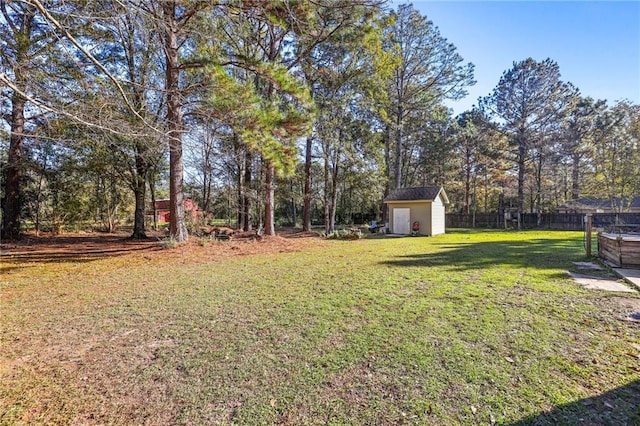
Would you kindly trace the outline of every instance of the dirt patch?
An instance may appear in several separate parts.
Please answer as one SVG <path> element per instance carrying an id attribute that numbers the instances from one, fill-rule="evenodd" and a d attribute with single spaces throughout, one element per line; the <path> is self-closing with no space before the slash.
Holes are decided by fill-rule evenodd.
<path id="1" fill-rule="evenodd" d="M 640 298 L 627 298 L 619 297 L 614 300 L 619 304 L 620 308 L 619 307 L 618 317 L 626 321 L 634 322 L 640 324 Z"/>
<path id="2" fill-rule="evenodd" d="M 599 298 L 597 302 L 598 307 L 608 318 L 612 318 L 640 326 L 640 319 L 637 317 L 640 312 L 640 297 L 634 297 L 630 294 L 631 297 L 619 296 L 614 296 Z"/>
<path id="3" fill-rule="evenodd" d="M 162 258 L 163 262 L 176 260 L 183 264 L 185 260 L 196 263 L 235 256 L 289 252 L 293 252 L 324 243 L 317 233 L 309 232 L 302 232 L 292 229 L 283 229 L 278 231 L 276 236 L 266 236 L 258 235 L 254 232 L 237 232 L 229 239 L 221 241 L 211 236 L 201 237 L 191 236 L 188 242 L 172 247 L 164 241 L 165 234 L 160 232 L 148 232 L 149 239 L 143 240 L 131 240 L 128 233 L 79 233 L 37 237 L 32 234 L 28 234 L 18 241 L 0 243 L 0 257 L 3 272 L 15 268 L 15 264 L 39 262 L 67 262 L 82 261 L 117 256 L 141 256 L 148 260 Z"/>

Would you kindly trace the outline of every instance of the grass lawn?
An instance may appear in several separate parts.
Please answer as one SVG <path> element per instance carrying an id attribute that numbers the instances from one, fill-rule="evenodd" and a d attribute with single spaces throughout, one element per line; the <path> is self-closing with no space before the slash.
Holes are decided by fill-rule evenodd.
<path id="1" fill-rule="evenodd" d="M 585 261 L 581 232 L 454 231 L 444 236 L 318 242 L 294 253 L 285 250 L 206 261 L 190 257 L 188 248 L 166 249 L 153 256 L 143 251 L 120 256 L 23 260 L 2 259 L 0 307 L 0 424 L 364 424 L 612 424 L 640 424 L 640 324 L 619 319 L 640 304 L 640 297 L 584 290 L 566 277 L 572 261 Z"/>

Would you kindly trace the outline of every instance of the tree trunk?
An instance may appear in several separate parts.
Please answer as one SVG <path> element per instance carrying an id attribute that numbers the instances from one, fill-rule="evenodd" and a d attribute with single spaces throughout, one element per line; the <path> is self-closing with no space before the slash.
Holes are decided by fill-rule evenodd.
<path id="1" fill-rule="evenodd" d="M 477 176 L 474 176 L 472 180 L 472 188 L 471 203 L 470 210 L 473 214 L 474 226 L 473 226 L 475 229 L 475 218 L 477 211 Z"/>
<path id="2" fill-rule="evenodd" d="M 274 186 L 275 170 L 275 166 L 271 160 L 266 160 L 265 179 L 265 224 L 264 231 L 265 235 L 275 236 L 275 190 Z M 268 62 L 271 63 L 275 63 L 279 53 L 279 47 L 273 37 L 269 37 Z M 265 94 L 268 101 L 272 101 L 275 90 L 273 83 L 268 83 Z"/>
<path id="3" fill-rule="evenodd" d="M 147 237 L 145 229 L 145 196 L 146 184 L 144 179 L 138 176 L 137 181 L 137 187 L 135 193 L 135 204 L 134 223 L 133 232 L 131 238 L 134 239 L 146 239 Z"/>
<path id="4" fill-rule="evenodd" d="M 403 110 L 402 106 L 398 106 L 398 115 L 396 123 L 396 144 L 395 167 L 395 188 L 398 189 L 402 187 L 402 155 L 403 143 L 402 136 L 403 138 L 402 125 L 402 118 Z"/>
<path id="5" fill-rule="evenodd" d="M 388 221 L 388 211 L 387 207 L 384 202 L 384 199 L 389 195 L 391 178 L 390 171 L 390 165 L 391 161 L 390 156 L 391 124 L 386 124 L 383 138 L 384 140 L 384 163 L 385 171 L 384 175 L 386 180 L 384 190 L 382 205 L 382 222 L 385 223 Z"/>
<path id="6" fill-rule="evenodd" d="M 535 201 L 536 205 L 535 207 L 537 215 L 537 226 L 540 227 L 542 218 L 541 217 L 542 181 L 542 171 L 544 160 L 543 161 L 544 156 L 540 152 L 536 161 L 536 192 Z"/>
<path id="7" fill-rule="evenodd" d="M 244 213 L 243 216 L 244 222 L 242 226 L 244 231 L 251 231 L 252 227 L 251 214 L 251 199 L 250 194 L 252 177 L 253 157 L 251 152 L 248 149 L 245 156 L 244 183 L 243 202 Z"/>
<path id="8" fill-rule="evenodd" d="M 291 208 L 293 227 L 296 227 L 297 223 L 297 210 L 294 191 L 294 182 L 293 177 L 290 181 L 290 190 L 292 195 L 291 198 Z"/>
<path id="9" fill-rule="evenodd" d="M 575 200 L 579 198 L 579 189 L 580 185 L 579 178 L 580 156 L 581 155 L 575 154 L 572 157 L 572 184 L 571 199 Z"/>
<path id="10" fill-rule="evenodd" d="M 535 199 L 534 189 L 532 186 L 529 190 L 529 213 L 533 214 L 534 213 Z"/>
<path id="11" fill-rule="evenodd" d="M 143 158 L 143 148 L 139 145 L 136 154 L 135 196 L 135 201 L 134 224 L 131 239 L 146 239 L 147 237 L 145 230 L 145 209 L 147 170 L 146 160 Z"/>
<path id="12" fill-rule="evenodd" d="M 330 216 L 330 229 L 335 231 L 336 227 L 336 222 L 337 200 L 339 169 L 339 160 L 340 152 L 336 152 L 336 157 L 334 163 L 332 167 L 332 185 L 330 205 L 331 205 Z"/>
<path id="13" fill-rule="evenodd" d="M 274 221 L 275 217 L 275 198 L 274 181 L 275 169 L 271 160 L 266 160 L 265 181 L 265 226 L 264 231 L 265 235 L 269 235 L 273 236 L 276 235 L 275 230 L 275 225 Z"/>
<path id="14" fill-rule="evenodd" d="M 132 172 L 132 182 L 130 182 L 131 187 L 134 192 L 135 204 L 133 229 L 130 239 L 147 239 L 145 227 L 146 223 L 146 184 L 150 167 L 150 152 L 149 141 L 137 140 L 134 146 L 135 169 Z M 145 103 L 146 69 L 145 65 L 137 66 L 136 55 L 135 30 L 133 25 L 127 25 L 126 33 L 126 37 L 122 45 L 124 49 L 128 72 L 128 79 L 131 83 L 138 82 L 131 85 L 133 104 L 137 111 L 143 111 Z M 130 24 L 128 18 L 126 23 Z"/>
<path id="15" fill-rule="evenodd" d="M 483 197 L 483 213 L 487 214 L 488 210 L 488 203 L 490 182 L 489 175 L 485 173 L 484 185 L 483 192 L 484 190 Z"/>
<path id="16" fill-rule="evenodd" d="M 261 166 L 259 169 L 258 181 L 255 200 L 264 200 L 265 179 L 265 167 Z M 257 223 L 256 223 L 259 233 L 264 233 L 264 202 L 256 202 L 256 215 Z"/>
<path id="17" fill-rule="evenodd" d="M 42 208 L 41 204 L 43 188 L 44 184 L 44 179 L 41 174 L 38 179 L 38 184 L 36 197 L 35 204 L 35 222 L 34 224 L 36 237 L 40 236 L 40 232 L 41 212 Z M 46 168 L 46 161 L 42 168 L 45 170 Z"/>
<path id="18" fill-rule="evenodd" d="M 518 216 L 520 217 L 524 210 L 524 186 L 526 161 L 526 148 L 523 141 L 519 141 L 518 146 L 518 162 L 517 160 L 518 168 Z M 520 221 L 518 221 L 518 228 L 520 231 Z"/>
<path id="19" fill-rule="evenodd" d="M 117 191 L 116 184 L 116 180 L 111 176 L 109 184 L 109 190 L 105 197 L 109 231 L 107 232 L 111 233 L 115 232 L 117 225 L 117 210 L 120 202 L 120 198 Z"/>
<path id="20" fill-rule="evenodd" d="M 471 180 L 470 152 L 467 148 L 466 153 L 465 160 L 465 182 L 464 205 L 464 214 L 470 214 L 470 202 Z"/>
<path id="21" fill-rule="evenodd" d="M 311 231 L 311 177 L 312 155 L 312 137 L 308 136 L 306 140 L 305 163 L 304 169 L 305 177 L 304 187 L 303 226 L 303 231 Z"/>
<path id="22" fill-rule="evenodd" d="M 244 194 L 245 190 L 244 183 L 244 159 L 241 153 L 238 157 L 237 172 L 237 205 L 236 218 L 237 228 L 241 230 L 243 229 L 244 222 L 244 215 L 245 211 L 244 206 Z"/>
<path id="23" fill-rule="evenodd" d="M 209 161 L 211 155 L 209 149 L 205 149 L 204 156 L 203 175 L 202 198 L 203 204 L 202 208 L 206 215 L 211 211 L 211 199 L 212 173 Z"/>
<path id="24" fill-rule="evenodd" d="M 169 154 L 169 182 L 170 204 L 170 235 L 179 242 L 187 241 L 188 235 L 185 222 L 183 185 L 182 128 L 182 118 L 179 79 L 180 70 L 179 65 L 178 26 L 175 3 L 163 3 L 163 10 L 165 17 L 166 30 L 164 44 L 166 63 L 167 118 L 168 124 Z"/>
<path id="25" fill-rule="evenodd" d="M 12 100 L 11 131 L 10 142 L 7 163 L 5 170 L 5 191 L 3 203 L 2 228 L 2 239 L 15 239 L 20 237 L 21 205 L 22 201 L 20 184 L 23 165 L 22 164 L 24 132 L 24 114 L 25 100 L 19 95 L 14 93 Z"/>
<path id="26" fill-rule="evenodd" d="M 9 148 L 4 173 L 4 196 L 2 202 L 2 218 L 1 235 L 3 239 L 16 239 L 20 237 L 22 200 L 21 193 L 21 178 L 23 167 L 23 150 L 25 123 L 24 113 L 26 101 L 23 96 L 14 91 L 11 101 L 12 105 L 11 120 L 10 126 L 11 128 Z M 31 41 L 35 9 L 29 5 L 21 16 L 18 29 L 14 36 L 22 38 L 17 44 L 15 56 L 16 63 L 13 69 L 15 78 L 15 85 L 22 91 L 26 91 L 26 76 L 29 48 Z"/>
<path id="27" fill-rule="evenodd" d="M 347 213 L 348 221 L 352 226 L 354 224 L 353 213 L 354 215 L 353 208 L 354 204 L 353 197 L 353 186 L 349 186 L 348 197 L 348 203 L 346 199 L 345 201 Z M 343 188 L 343 195 L 346 191 L 345 188 L 344 190 Z M 362 212 L 362 208 L 358 209 Z M 342 198 L 345 199 L 344 195 Z"/>
<path id="28" fill-rule="evenodd" d="M 325 232 L 328 233 L 332 231 L 330 220 L 330 209 L 329 202 L 330 184 L 329 186 L 330 181 L 329 177 L 330 173 L 329 158 L 329 154 L 325 151 L 324 160 L 324 192 L 323 196 L 324 206 L 324 216 Z"/>
<path id="29" fill-rule="evenodd" d="M 153 227 L 154 231 L 157 230 L 157 210 L 155 194 L 155 175 L 156 174 L 152 173 L 150 174 L 149 185 L 150 196 L 151 200 L 151 204 L 153 212 Z"/>

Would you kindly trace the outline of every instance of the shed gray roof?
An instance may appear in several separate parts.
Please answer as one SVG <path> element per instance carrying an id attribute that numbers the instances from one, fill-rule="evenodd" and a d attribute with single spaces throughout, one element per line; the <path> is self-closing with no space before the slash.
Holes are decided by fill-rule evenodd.
<path id="1" fill-rule="evenodd" d="M 428 186 L 424 187 L 419 187 L 401 188 L 392 190 L 384 200 L 384 202 L 400 201 L 433 201 L 442 191 L 445 203 L 448 203 L 448 199 L 442 187 L 436 186 Z"/>

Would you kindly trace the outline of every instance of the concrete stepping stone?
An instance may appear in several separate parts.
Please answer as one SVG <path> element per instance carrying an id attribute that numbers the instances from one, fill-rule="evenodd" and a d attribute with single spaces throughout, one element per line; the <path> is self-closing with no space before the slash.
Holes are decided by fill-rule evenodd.
<path id="1" fill-rule="evenodd" d="M 597 277 L 571 272 L 567 273 L 579 284 L 588 289 L 593 289 L 617 292 L 636 293 L 635 290 L 616 280 L 603 277 Z"/>
<path id="2" fill-rule="evenodd" d="M 582 270 L 599 270 L 597 271 L 603 270 L 603 267 L 595 263 L 591 262 L 572 262 L 576 267 L 577 269 Z"/>
<path id="3" fill-rule="evenodd" d="M 640 289 L 640 270 L 638 269 L 617 268 L 613 268 L 613 271 L 622 278 L 639 289 Z"/>

